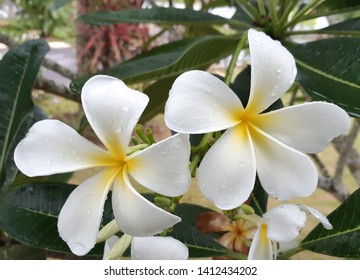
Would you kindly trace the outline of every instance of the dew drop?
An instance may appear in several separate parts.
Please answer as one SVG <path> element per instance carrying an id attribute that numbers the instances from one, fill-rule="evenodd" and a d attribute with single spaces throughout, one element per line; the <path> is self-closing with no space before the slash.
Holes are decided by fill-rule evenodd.
<path id="1" fill-rule="evenodd" d="M 282 72 L 282 68 L 278 67 L 277 69 L 277 73 L 281 73 Z"/>
<path id="2" fill-rule="evenodd" d="M 227 194 L 226 196 L 226 200 L 231 201 L 235 198 L 233 195 L 234 194 Z"/>
<path id="3" fill-rule="evenodd" d="M 180 143 L 178 142 L 177 141 L 174 145 L 175 149 L 179 149 L 180 147 Z"/>
<path id="4" fill-rule="evenodd" d="M 89 193 L 90 195 L 94 195 L 98 192 L 98 188 L 94 188 L 90 190 Z"/>
<path id="5" fill-rule="evenodd" d="M 35 194 L 35 192 L 32 186 L 30 186 L 29 189 L 30 194 L 33 195 Z"/>
<path id="6" fill-rule="evenodd" d="M 93 212 L 91 208 L 89 208 L 86 210 L 86 213 L 89 217 L 92 213 Z"/>
<path id="7" fill-rule="evenodd" d="M 254 41 L 259 42 L 261 42 L 261 38 L 257 36 L 255 36 L 254 39 Z"/>
<path id="8" fill-rule="evenodd" d="M 268 189 L 267 192 L 269 195 L 275 195 L 276 193 L 276 189 L 271 187 L 271 188 Z"/>
<path id="9" fill-rule="evenodd" d="M 167 149 L 163 149 L 161 152 L 162 157 L 163 156 L 166 156 L 168 152 Z"/>
<path id="10" fill-rule="evenodd" d="M 127 103 L 123 103 L 122 106 L 122 110 L 125 112 L 129 111 L 130 105 L 130 104 L 126 102 Z"/>
<path id="11" fill-rule="evenodd" d="M 86 246 L 83 244 L 79 242 L 72 242 L 69 244 L 72 249 L 73 252 L 77 255 L 84 255 L 84 252 L 87 252 L 88 250 L 87 246 Z"/>

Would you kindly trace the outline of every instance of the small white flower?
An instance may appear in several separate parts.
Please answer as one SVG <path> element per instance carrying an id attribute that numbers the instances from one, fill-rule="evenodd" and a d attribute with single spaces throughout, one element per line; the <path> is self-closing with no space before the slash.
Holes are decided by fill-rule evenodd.
<path id="1" fill-rule="evenodd" d="M 131 243 L 131 258 L 134 260 L 184 260 L 188 259 L 189 255 L 189 251 L 187 247 L 180 241 L 169 236 L 163 237 L 159 236 L 141 237 L 135 237 L 133 238 L 129 236 L 123 235 L 120 239 L 116 236 L 111 237 L 105 242 L 104 253 L 104 259 L 114 259 L 115 255 L 118 258 L 122 256 L 123 253 Z"/>
<path id="2" fill-rule="evenodd" d="M 127 156 L 126 151 L 131 139 L 133 130 L 148 102 L 148 98 L 145 94 L 129 88 L 121 81 L 112 77 L 100 75 L 89 79 L 82 89 L 82 104 L 88 121 L 96 134 L 106 148 L 102 149 L 81 136 L 72 128 L 57 120 L 46 120 L 38 122 L 32 127 L 26 137 L 17 146 L 14 157 L 17 166 L 25 174 L 29 176 L 40 176 L 75 171 L 95 167 L 103 167 L 100 171 L 79 185 L 71 194 L 64 205 L 59 215 L 58 228 L 61 237 L 66 241 L 73 253 L 80 255 L 86 254 L 95 244 L 103 212 L 103 208 L 108 192 L 112 189 L 112 205 L 116 221 L 122 231 L 132 236 L 151 236 L 179 222 L 180 218 L 157 207 L 139 194 L 132 185 L 131 179 L 155 192 L 168 196 L 179 196 L 187 191 L 191 181 L 188 165 L 190 150 L 188 135 L 179 134 L 166 139 L 132 155 Z"/>
<path id="3" fill-rule="evenodd" d="M 345 132 L 349 126 L 349 117 L 344 110 L 333 104 L 322 102 L 312 102 L 263 113 L 267 108 L 284 94 L 293 83 L 297 72 L 293 56 L 278 42 L 260 32 L 249 30 L 248 37 L 251 60 L 251 86 L 249 100 L 245 108 L 234 92 L 220 80 L 207 72 L 199 71 L 189 71 L 178 77 L 172 87 L 165 109 L 165 122 L 170 129 L 183 133 L 206 133 L 228 129 L 210 149 L 201 162 L 198 175 L 200 189 L 219 209 L 232 209 L 244 203 L 252 192 L 257 172 L 262 185 L 267 193 L 280 200 L 286 200 L 296 196 L 306 197 L 313 193 L 317 185 L 318 177 L 316 168 L 306 153 L 316 153 L 323 150 L 333 138 Z"/>
<path id="4" fill-rule="evenodd" d="M 271 209 L 263 215 L 263 220 L 258 227 L 249 250 L 248 259 L 252 260 L 275 259 L 277 254 L 280 250 L 284 251 L 298 246 L 295 240 L 305 225 L 307 217 L 310 214 L 320 221 L 326 229 L 330 230 L 332 227 L 327 218 L 315 209 L 302 205 L 285 204 Z M 280 245 L 278 251 L 276 242 Z"/>

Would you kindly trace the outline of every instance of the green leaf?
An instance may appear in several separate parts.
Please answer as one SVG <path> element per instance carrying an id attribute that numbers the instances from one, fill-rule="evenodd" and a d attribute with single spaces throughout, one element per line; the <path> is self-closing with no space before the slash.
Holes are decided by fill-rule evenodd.
<path id="1" fill-rule="evenodd" d="M 341 9 L 351 7 L 355 7 L 359 5 L 359 1 L 357 0 L 341 0 L 343 1 L 335 0 L 327 0 L 321 5 L 324 6 L 330 9 Z M 318 7 L 321 8 L 323 7 Z"/>
<path id="2" fill-rule="evenodd" d="M 74 0 L 54 0 L 48 7 L 49 10 L 52 11 L 56 10 L 67 4 L 71 3 Z"/>
<path id="3" fill-rule="evenodd" d="M 324 34 L 343 35 L 360 36 L 360 18 L 354 18 L 332 25 L 331 25 L 325 28 L 317 30 L 312 30 L 311 33 Z"/>
<path id="4" fill-rule="evenodd" d="M 40 248 L 63 253 L 71 253 L 67 245 L 59 236 L 57 225 L 58 216 L 63 205 L 70 194 L 76 186 L 67 184 L 53 183 L 48 182 L 46 183 L 42 182 L 22 185 L 12 192 L 11 192 L 0 201 L 0 228 L 6 232 L 9 236 L 26 245 L 33 247 Z M 109 199 L 105 206 L 103 223 L 108 223 L 112 218 L 111 204 Z M 101 256 L 103 252 L 103 245 L 99 243 L 88 255 L 94 255 Z"/>
<path id="5" fill-rule="evenodd" d="M 214 210 L 199 205 L 186 203 L 182 203 L 177 206 L 175 211 L 175 215 L 179 216 L 184 221 L 189 224 L 194 226 L 196 223 L 197 219 L 199 215 L 206 212 L 212 211 Z"/>
<path id="6" fill-rule="evenodd" d="M 199 231 L 194 227 L 184 222 L 180 222 L 174 226 L 174 230 L 169 234 L 183 243 L 188 247 L 189 251 L 189 258 L 202 258 L 207 257 L 227 255 L 229 253 L 228 249 L 219 244 L 214 238 Z"/>
<path id="7" fill-rule="evenodd" d="M 328 1 L 324 1 L 321 5 L 316 8 L 315 12 L 309 14 L 305 16 L 301 19 L 301 21 L 305 21 L 311 19 L 317 18 L 325 16 L 334 15 L 346 14 L 346 16 L 360 10 L 360 5 L 358 0 L 338 1 L 340 0 L 326 0 Z"/>
<path id="8" fill-rule="evenodd" d="M 206 257 L 226 255 L 229 253 L 228 249 L 224 247 L 220 244 L 210 235 L 205 234 L 196 229 L 195 225 L 198 216 L 202 213 L 214 210 L 212 210 L 198 205 L 184 203 L 178 205 L 176 209 L 174 214 L 182 218 L 182 221 L 174 226 L 174 229 L 169 235 L 179 240 L 185 244 L 189 249 L 189 257 L 194 258 L 201 258 Z"/>
<path id="9" fill-rule="evenodd" d="M 233 16 L 232 19 L 232 23 L 229 25 L 235 29 L 243 31 L 246 30 L 251 27 L 253 23 L 253 19 L 243 7 L 242 5 L 235 1 L 234 4 L 235 8 L 236 6 L 236 11 Z M 242 22 L 246 25 L 244 25 L 242 26 L 237 24 L 235 25 L 231 24 L 234 22 L 237 22 L 235 21 Z M 248 25 L 248 27 L 245 26 Z"/>
<path id="10" fill-rule="evenodd" d="M 158 114 L 163 112 L 166 101 L 168 98 L 171 87 L 176 77 L 170 77 L 157 81 L 145 89 L 144 92 L 149 98 L 149 102 L 139 121 L 141 124 L 149 120 Z"/>
<path id="11" fill-rule="evenodd" d="M 110 25 L 120 23 L 149 23 L 171 25 L 175 24 L 192 25 L 203 25 L 224 24 L 230 21 L 226 18 L 202 11 L 187 9 L 166 8 L 156 7 L 158 8 L 144 9 L 132 9 L 113 11 L 99 11 L 87 14 L 79 17 L 80 20 L 88 24 L 99 25 Z"/>
<path id="12" fill-rule="evenodd" d="M 8 51 L 0 62 L 0 110 L 1 114 L 0 123 L 0 189 L 4 186 L 4 181 L 9 181 L 7 177 L 12 177 L 13 171 L 9 171 L 7 164 L 12 156 L 10 152 L 15 145 L 14 140 L 23 138 L 28 130 L 34 111 L 34 105 L 31 98 L 32 89 L 38 72 L 46 53 L 48 52 L 49 48 L 46 42 L 42 40 L 32 40 L 13 48 Z"/>
<path id="13" fill-rule="evenodd" d="M 46 258 L 46 254 L 45 250 L 35 248 L 20 244 L 12 244 L 11 246 L 7 247 L 0 247 L 0 260 L 45 260 Z"/>
<path id="14" fill-rule="evenodd" d="M 129 84 L 144 82 L 162 79 L 178 75 L 188 70 L 206 67 L 230 54 L 236 46 L 239 38 L 224 36 L 202 36 L 193 38 L 181 40 L 157 47 L 143 54 L 138 56 L 133 59 L 122 63 L 101 73 L 117 77 Z M 79 94 L 83 85 L 90 76 L 86 76 L 73 80 L 70 86 L 72 91 Z"/>
<path id="15" fill-rule="evenodd" d="M 268 195 L 263 188 L 258 177 L 257 175 L 255 184 L 254 189 L 250 197 L 250 206 L 254 209 L 256 214 L 260 216 L 261 216 L 267 211 Z"/>
<path id="16" fill-rule="evenodd" d="M 298 70 L 297 80 L 307 93 L 316 100 L 326 101 L 334 103 L 341 107 L 354 117 L 360 117 L 360 75 L 359 77 L 360 61 L 359 55 L 360 49 L 360 38 L 335 38 L 313 42 L 289 48 L 290 52 L 295 56 Z"/>
<path id="17" fill-rule="evenodd" d="M 338 257 L 359 259 L 360 257 L 360 190 L 357 190 L 343 203 L 328 216 L 329 221 L 333 226 L 333 230 L 327 230 L 320 224 L 312 230 L 304 240 L 300 244 L 301 247 L 307 250 L 319 253 Z"/>

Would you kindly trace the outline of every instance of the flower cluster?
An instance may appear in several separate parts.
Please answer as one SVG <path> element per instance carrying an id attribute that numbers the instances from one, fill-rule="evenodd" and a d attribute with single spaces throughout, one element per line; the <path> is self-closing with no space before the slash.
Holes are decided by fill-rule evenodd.
<path id="1" fill-rule="evenodd" d="M 190 148 L 189 135 L 225 131 L 205 155 L 199 167 L 198 182 L 202 193 L 220 209 L 229 210 L 238 207 L 247 201 L 253 190 L 256 173 L 266 193 L 279 200 L 310 196 L 315 191 L 318 178 L 316 168 L 306 153 L 316 153 L 324 149 L 333 138 L 345 132 L 349 125 L 349 118 L 345 111 L 333 104 L 322 102 L 312 102 L 271 111 L 266 110 L 287 91 L 294 82 L 297 72 L 294 58 L 281 44 L 260 32 L 249 30 L 248 37 L 251 65 L 251 88 L 247 104 L 243 104 L 233 91 L 221 80 L 204 71 L 189 71 L 179 76 L 173 84 L 165 108 L 165 123 L 172 130 L 179 133 L 146 148 L 129 146 L 134 128 L 149 100 L 145 94 L 129 88 L 120 80 L 105 75 L 96 76 L 88 80 L 82 89 L 82 103 L 87 121 L 104 146 L 100 147 L 87 140 L 66 124 L 55 120 L 44 120 L 36 123 L 16 148 L 14 158 L 19 169 L 28 176 L 41 176 L 94 168 L 94 175 L 82 183 L 71 193 L 60 213 L 58 223 L 59 234 L 67 243 L 74 254 L 85 255 L 94 247 L 99 232 L 105 200 L 111 190 L 112 207 L 116 225 L 124 234 L 120 244 L 130 245 L 133 259 L 154 258 L 188 258 L 188 250 L 174 238 L 154 236 L 178 223 L 181 219 L 144 198 L 136 189 L 137 183 L 156 193 L 168 197 L 182 196 L 188 189 L 191 181 L 189 168 Z M 295 240 L 309 213 L 317 217 L 329 230 L 332 226 L 320 213 L 309 207 L 285 204 L 267 212 L 247 233 L 247 238 L 253 238 L 249 253 L 249 259 L 275 258 L 278 252 L 277 246 Z M 106 242 L 107 252 L 119 240 L 115 237 Z"/>

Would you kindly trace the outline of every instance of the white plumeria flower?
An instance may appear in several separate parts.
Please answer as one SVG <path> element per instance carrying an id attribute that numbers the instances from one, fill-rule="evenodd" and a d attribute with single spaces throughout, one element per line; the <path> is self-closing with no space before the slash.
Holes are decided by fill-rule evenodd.
<path id="1" fill-rule="evenodd" d="M 167 126 L 174 131 L 193 134 L 227 130 L 206 154 L 199 167 L 198 179 L 200 188 L 204 195 L 216 204 L 218 208 L 227 210 L 235 208 L 247 200 L 253 189 L 256 173 L 267 193 L 280 200 L 286 200 L 296 196 L 305 197 L 313 193 L 317 185 L 318 177 L 316 168 L 306 153 L 316 153 L 323 150 L 333 138 L 345 132 L 351 123 L 345 111 L 333 104 L 322 102 L 312 102 L 280 109 L 266 113 L 261 113 L 283 95 L 293 83 L 297 72 L 293 56 L 277 41 L 260 32 L 249 30 L 248 36 L 251 64 L 251 86 L 248 104 L 245 108 L 234 92 L 218 78 L 206 72 L 200 71 L 189 71 L 178 77 L 173 84 L 165 109 L 165 121 Z"/>
<path id="2" fill-rule="evenodd" d="M 164 237 L 158 236 L 152 236 L 150 237 L 136 237 L 132 238 L 131 245 L 131 258 L 134 260 L 184 260 L 188 259 L 189 255 L 189 251 L 187 247 L 180 241 L 169 236 Z M 123 253 L 130 244 L 128 236 L 124 237 L 123 235 L 120 239 L 116 236 L 113 236 L 106 241 L 104 251 L 104 259 L 114 258 L 114 256 L 121 257 Z"/>
<path id="3" fill-rule="evenodd" d="M 104 205 L 108 192 L 112 189 L 112 204 L 115 218 L 118 225 L 123 232 L 133 236 L 151 236 L 179 222 L 180 218 L 167 212 L 151 203 L 139 194 L 132 185 L 131 179 L 157 193 L 171 197 L 181 195 L 187 191 L 191 181 L 188 165 L 190 153 L 190 147 L 188 135 L 180 134 L 175 135 L 127 157 L 126 152 L 133 130 L 149 100 L 145 94 L 127 87 L 122 81 L 108 76 L 100 75 L 89 79 L 83 87 L 82 96 L 82 104 L 88 121 L 96 134 L 106 148 L 105 150 L 92 143 L 80 135 L 72 128 L 57 120 L 46 120 L 38 122 L 32 127 L 25 138 L 18 144 L 14 155 L 16 164 L 20 170 L 28 176 L 40 176 L 75 171 L 95 167 L 102 167 L 102 170 L 79 185 L 71 194 L 64 205 L 59 215 L 58 228 L 61 237 L 66 241 L 73 253 L 80 255 L 86 254 L 95 244 L 103 212 Z"/>
<path id="4" fill-rule="evenodd" d="M 297 247 L 297 243 L 295 240 L 305 225 L 307 217 L 310 214 L 320 221 L 326 229 L 330 230 L 332 227 L 327 218 L 318 211 L 310 207 L 302 205 L 286 204 L 271 209 L 263 215 L 263 220 L 260 224 L 255 234 L 249 250 L 248 259 L 251 260 L 275 259 L 279 250 L 277 250 L 277 244 L 278 242 L 282 251 Z"/>

